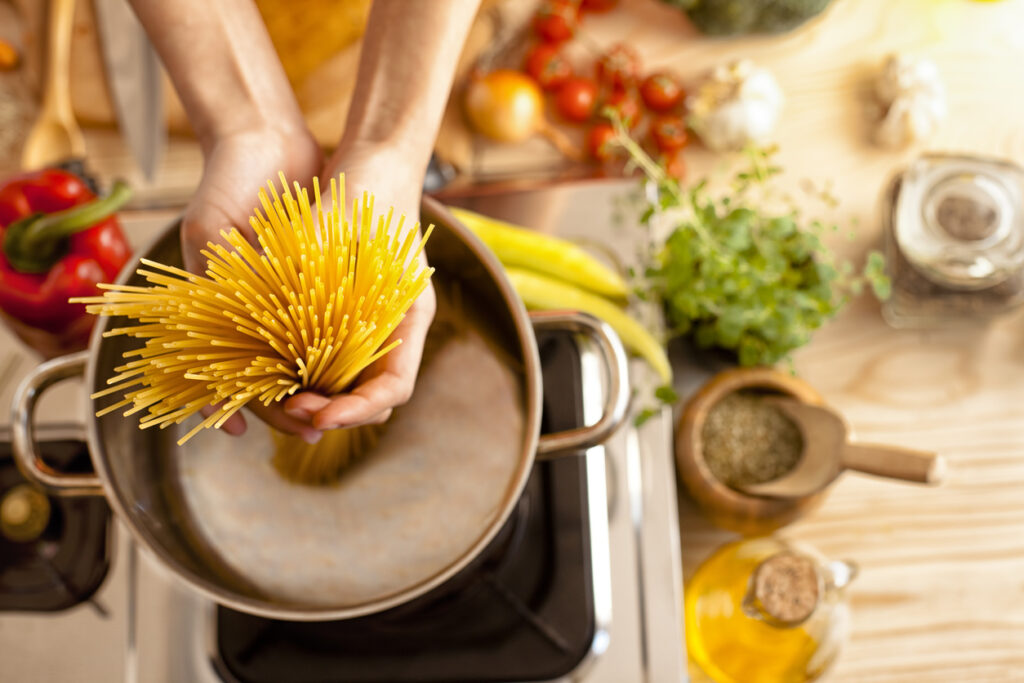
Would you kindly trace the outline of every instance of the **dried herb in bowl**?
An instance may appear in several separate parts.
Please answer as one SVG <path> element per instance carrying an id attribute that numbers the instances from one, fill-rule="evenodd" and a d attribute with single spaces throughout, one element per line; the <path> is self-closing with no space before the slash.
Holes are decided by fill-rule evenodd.
<path id="1" fill-rule="evenodd" d="M 721 399 L 711 407 L 702 430 L 703 457 L 713 475 L 724 484 L 733 488 L 770 481 L 784 475 L 795 467 L 800 458 L 804 443 L 799 427 L 780 410 L 756 394 L 748 392 L 734 392 Z"/>

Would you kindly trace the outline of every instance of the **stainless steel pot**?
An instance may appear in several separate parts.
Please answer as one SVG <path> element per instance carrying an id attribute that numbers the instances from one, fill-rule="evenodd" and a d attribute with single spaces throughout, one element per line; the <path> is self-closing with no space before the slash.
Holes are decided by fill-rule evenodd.
<path id="1" fill-rule="evenodd" d="M 116 413 L 86 420 L 86 434 L 96 474 L 61 474 L 43 462 L 33 438 L 36 402 L 50 385 L 83 374 L 88 393 L 101 389 L 134 340 L 102 335 L 122 322 L 108 318 L 98 322 L 88 351 L 42 363 L 18 388 L 12 410 L 14 452 L 24 474 L 54 494 L 66 496 L 104 495 L 136 539 L 189 586 L 217 602 L 244 612 L 275 618 L 313 621 L 356 617 L 403 604 L 442 584 L 471 562 L 496 535 L 516 505 L 535 460 L 573 452 L 603 442 L 626 416 L 629 395 L 626 358 L 619 340 L 606 324 L 580 313 L 527 313 L 492 253 L 439 204 L 427 198 L 422 206 L 422 219 L 437 226 L 427 247 L 441 301 L 466 308 L 473 328 L 458 339 L 484 339 L 483 345 L 447 346 L 423 367 L 413 400 L 396 412 L 381 440 L 381 446 L 333 488 L 315 489 L 282 482 L 268 467 L 265 446 L 273 440 L 258 428 L 247 443 L 212 431 L 191 453 L 176 447 L 176 430 L 139 430 L 133 420 Z M 592 338 L 608 370 L 604 414 L 594 425 L 555 434 L 539 435 L 543 386 L 534 329 L 557 328 Z M 145 252 L 146 258 L 170 264 L 181 263 L 177 225 L 171 226 Z M 118 278 L 123 283 L 141 284 L 133 264 Z M 509 382 L 506 390 L 496 392 L 490 377 Z M 436 322 L 428 336 L 428 348 L 441 324 Z"/>

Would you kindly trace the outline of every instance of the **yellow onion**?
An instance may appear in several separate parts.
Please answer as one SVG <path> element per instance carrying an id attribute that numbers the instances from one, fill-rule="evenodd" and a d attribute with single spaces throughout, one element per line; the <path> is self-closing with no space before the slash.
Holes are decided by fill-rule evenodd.
<path id="1" fill-rule="evenodd" d="M 539 86 L 525 74 L 510 69 L 500 69 L 472 79 L 466 90 L 464 103 L 467 117 L 476 130 L 490 139 L 505 143 L 520 143 L 539 133 L 565 155 L 576 160 L 581 154 L 562 132 L 551 126 L 544 114 L 544 100 Z"/>
<path id="2" fill-rule="evenodd" d="M 543 110 L 544 104 L 541 91 L 534 81 L 522 73 L 506 69 L 493 71 L 471 81 L 466 92 L 465 102 L 467 115 L 477 131 L 490 138 L 500 142 L 516 143 L 524 141 L 534 135 L 543 122 L 544 116 Z"/>

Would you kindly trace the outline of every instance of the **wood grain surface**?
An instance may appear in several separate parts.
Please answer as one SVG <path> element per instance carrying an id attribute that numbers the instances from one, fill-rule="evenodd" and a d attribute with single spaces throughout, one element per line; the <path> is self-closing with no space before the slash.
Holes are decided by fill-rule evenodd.
<path id="1" fill-rule="evenodd" d="M 849 591 L 853 607 L 853 637 L 827 681 L 1024 681 L 1024 401 L 1024 316 L 1015 314 L 989 327 L 958 331 L 896 332 L 882 323 L 877 305 L 863 300 L 826 328 L 796 358 L 796 371 L 844 414 L 862 440 L 937 451 L 949 460 L 948 482 L 933 490 L 845 473 L 820 510 L 780 533 L 815 545 L 827 555 L 855 559 L 863 570 Z M 863 91 L 879 61 L 893 49 L 930 58 L 938 64 L 948 89 L 950 116 L 926 149 L 990 154 L 1024 163 L 1024 33 L 1024 2 L 974 3 L 961 0 L 840 0 L 812 26 L 784 38 L 735 41 L 685 41 L 652 31 L 646 44 L 650 60 L 690 72 L 732 57 L 749 56 L 774 70 L 788 99 L 779 133 L 780 159 L 790 181 L 830 179 L 847 220 L 858 223 L 856 241 L 839 246 L 853 256 L 879 241 L 879 202 L 885 181 L 921 149 L 893 153 L 868 146 Z M 684 500 L 680 507 L 685 574 L 689 576 L 703 558 L 732 536 L 714 529 Z M 693 153 L 691 166 L 698 174 L 712 168 L 716 160 Z"/>
<path id="2" fill-rule="evenodd" d="M 880 318 L 878 304 L 865 300 L 850 308 L 796 355 L 796 371 L 846 416 L 857 436 L 865 441 L 938 451 L 950 464 L 946 483 L 936 490 L 845 473 L 819 510 L 779 533 L 817 546 L 826 555 L 856 560 L 863 571 L 848 591 L 853 605 L 853 635 L 836 668 L 823 678 L 830 682 L 1024 681 L 1024 313 L 1014 314 L 986 328 L 927 332 L 893 331 Z M 856 227 L 854 240 L 837 242 L 837 249 L 853 258 L 879 245 L 881 192 L 891 176 L 923 150 L 985 154 L 1024 162 L 1024 0 L 980 4 L 966 0 L 836 0 L 826 14 L 800 30 L 783 37 L 716 40 L 699 38 L 674 10 L 649 0 L 624 0 L 620 10 L 584 21 L 586 42 L 599 46 L 622 40 L 637 47 L 649 68 L 670 68 L 692 83 L 715 64 L 747 56 L 774 71 L 786 95 L 786 104 L 777 137 L 786 184 L 794 191 L 808 179 L 820 188 L 827 183 L 840 201 L 839 222 Z M 949 116 L 935 137 L 925 144 L 894 152 L 870 145 L 869 83 L 884 58 L 893 51 L 926 57 L 937 63 L 948 91 Z M 479 146 L 473 171 L 485 176 L 546 170 L 562 160 L 541 140 L 517 147 Z M 704 558 L 735 535 L 714 528 L 686 498 L 679 503 L 685 576 L 689 577 Z M 721 167 L 723 158 L 694 147 L 686 156 L 694 178 Z M 707 375 L 707 370 L 690 365 L 685 383 L 693 390 Z M 706 680 L 694 669 L 694 681 Z"/>

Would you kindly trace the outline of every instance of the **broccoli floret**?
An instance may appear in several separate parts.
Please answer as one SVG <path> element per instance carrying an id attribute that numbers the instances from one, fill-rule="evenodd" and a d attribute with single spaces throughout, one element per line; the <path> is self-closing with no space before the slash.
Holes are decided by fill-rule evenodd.
<path id="1" fill-rule="evenodd" d="M 780 33 L 793 29 L 823 11 L 831 0 L 663 0 L 668 3 L 680 7 L 702 33 L 720 36 L 756 33 Z"/>

